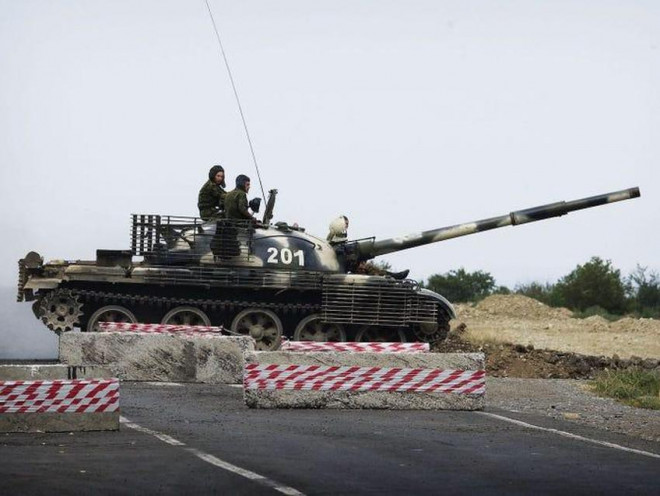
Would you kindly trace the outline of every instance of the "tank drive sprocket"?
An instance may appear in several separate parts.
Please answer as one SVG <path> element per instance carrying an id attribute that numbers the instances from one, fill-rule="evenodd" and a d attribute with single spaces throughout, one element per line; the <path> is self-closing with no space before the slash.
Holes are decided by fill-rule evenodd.
<path id="1" fill-rule="evenodd" d="M 38 314 L 43 323 L 50 329 L 59 334 L 70 331 L 77 325 L 80 324 L 80 318 L 83 314 L 82 309 L 82 305 L 77 294 L 67 289 L 59 289 L 47 293 L 38 303 Z"/>

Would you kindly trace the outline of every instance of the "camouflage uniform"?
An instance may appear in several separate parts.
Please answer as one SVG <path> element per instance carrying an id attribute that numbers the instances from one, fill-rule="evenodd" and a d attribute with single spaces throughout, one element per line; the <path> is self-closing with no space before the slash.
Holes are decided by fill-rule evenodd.
<path id="1" fill-rule="evenodd" d="M 238 187 L 226 194 L 225 201 L 225 210 L 226 218 L 231 219 L 253 219 L 253 216 L 249 213 L 247 195 L 245 191 Z"/>
<path id="2" fill-rule="evenodd" d="M 203 220 L 209 220 L 215 218 L 222 218 L 225 207 L 225 199 L 227 195 L 226 191 L 219 185 L 210 180 L 209 179 L 202 187 L 199 192 L 198 199 L 198 205 L 200 216 Z"/>

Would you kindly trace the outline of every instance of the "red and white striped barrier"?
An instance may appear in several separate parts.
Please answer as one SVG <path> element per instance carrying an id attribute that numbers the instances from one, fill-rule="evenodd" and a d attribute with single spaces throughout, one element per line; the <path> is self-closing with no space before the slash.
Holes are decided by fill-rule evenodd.
<path id="1" fill-rule="evenodd" d="M 222 326 L 177 325 L 167 324 L 124 323 L 110 322 L 99 322 L 98 324 L 101 332 L 115 333 L 122 332 L 148 333 L 159 334 L 171 334 L 198 335 L 202 334 L 211 335 L 221 335 L 223 328 Z"/>
<path id="2" fill-rule="evenodd" d="M 119 411 L 119 381 L 115 379 L 84 379 L 82 380 L 26 381 L 0 381 L 0 413 L 81 413 L 114 412 Z"/>
<path id="3" fill-rule="evenodd" d="M 361 391 L 451 393 L 463 395 L 482 396 L 485 392 L 485 370 L 452 370 L 409 368 L 393 368 L 346 366 L 290 365 L 260 364 L 251 363 L 246 365 L 244 384 L 245 390 L 291 390 L 324 391 Z"/>
<path id="4" fill-rule="evenodd" d="M 366 352 L 389 353 L 426 353 L 430 351 L 429 343 L 423 343 L 419 342 L 413 343 L 389 342 L 390 343 L 372 342 L 325 342 L 303 341 L 283 341 L 280 350 L 285 351 L 308 352 Z"/>

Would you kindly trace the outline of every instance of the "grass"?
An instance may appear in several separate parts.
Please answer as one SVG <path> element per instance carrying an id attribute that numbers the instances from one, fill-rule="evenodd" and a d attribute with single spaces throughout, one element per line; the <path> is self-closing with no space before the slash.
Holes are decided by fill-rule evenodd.
<path id="1" fill-rule="evenodd" d="M 595 380 L 590 384 L 597 395 L 613 398 L 623 403 L 636 407 L 649 409 L 660 410 L 660 373 L 638 369 L 630 369 L 618 371 L 605 371 L 597 376 Z"/>

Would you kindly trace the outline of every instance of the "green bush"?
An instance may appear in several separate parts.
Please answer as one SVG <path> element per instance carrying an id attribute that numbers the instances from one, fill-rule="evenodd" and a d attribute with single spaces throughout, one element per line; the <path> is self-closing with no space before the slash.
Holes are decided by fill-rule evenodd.
<path id="1" fill-rule="evenodd" d="M 537 300 L 547 305 L 554 306 L 553 304 L 555 299 L 554 290 L 554 284 L 547 283 L 543 284 L 536 282 L 531 282 L 533 283 L 517 285 L 514 292 Z"/>
<path id="2" fill-rule="evenodd" d="M 593 306 L 588 308 L 583 311 L 578 311 L 573 313 L 573 317 L 578 318 L 587 318 L 596 315 L 604 318 L 610 321 L 614 321 L 618 320 L 623 316 L 616 314 L 611 314 L 606 310 L 599 306 Z"/>
<path id="3" fill-rule="evenodd" d="M 457 270 L 452 270 L 444 274 L 435 274 L 429 277 L 425 287 L 442 295 L 451 301 L 458 302 L 465 302 L 476 301 L 492 294 L 496 287 L 495 280 L 491 274 L 482 271 L 468 272 L 462 267 Z"/>
<path id="4" fill-rule="evenodd" d="M 559 280 L 554 289 L 555 303 L 573 309 L 583 311 L 590 307 L 598 306 L 613 314 L 622 314 L 626 309 L 627 303 L 624 284 L 621 279 L 620 271 L 612 266 L 611 261 L 604 261 L 598 257 L 592 257 L 589 262 L 578 266 L 569 274 Z"/>
<path id="5" fill-rule="evenodd" d="M 643 317 L 647 317 L 656 318 L 660 317 L 660 277 L 657 273 L 652 271 L 649 273 L 647 268 L 637 265 L 636 269 L 630 274 L 626 280 L 628 292 L 630 297 L 630 310 Z"/>

